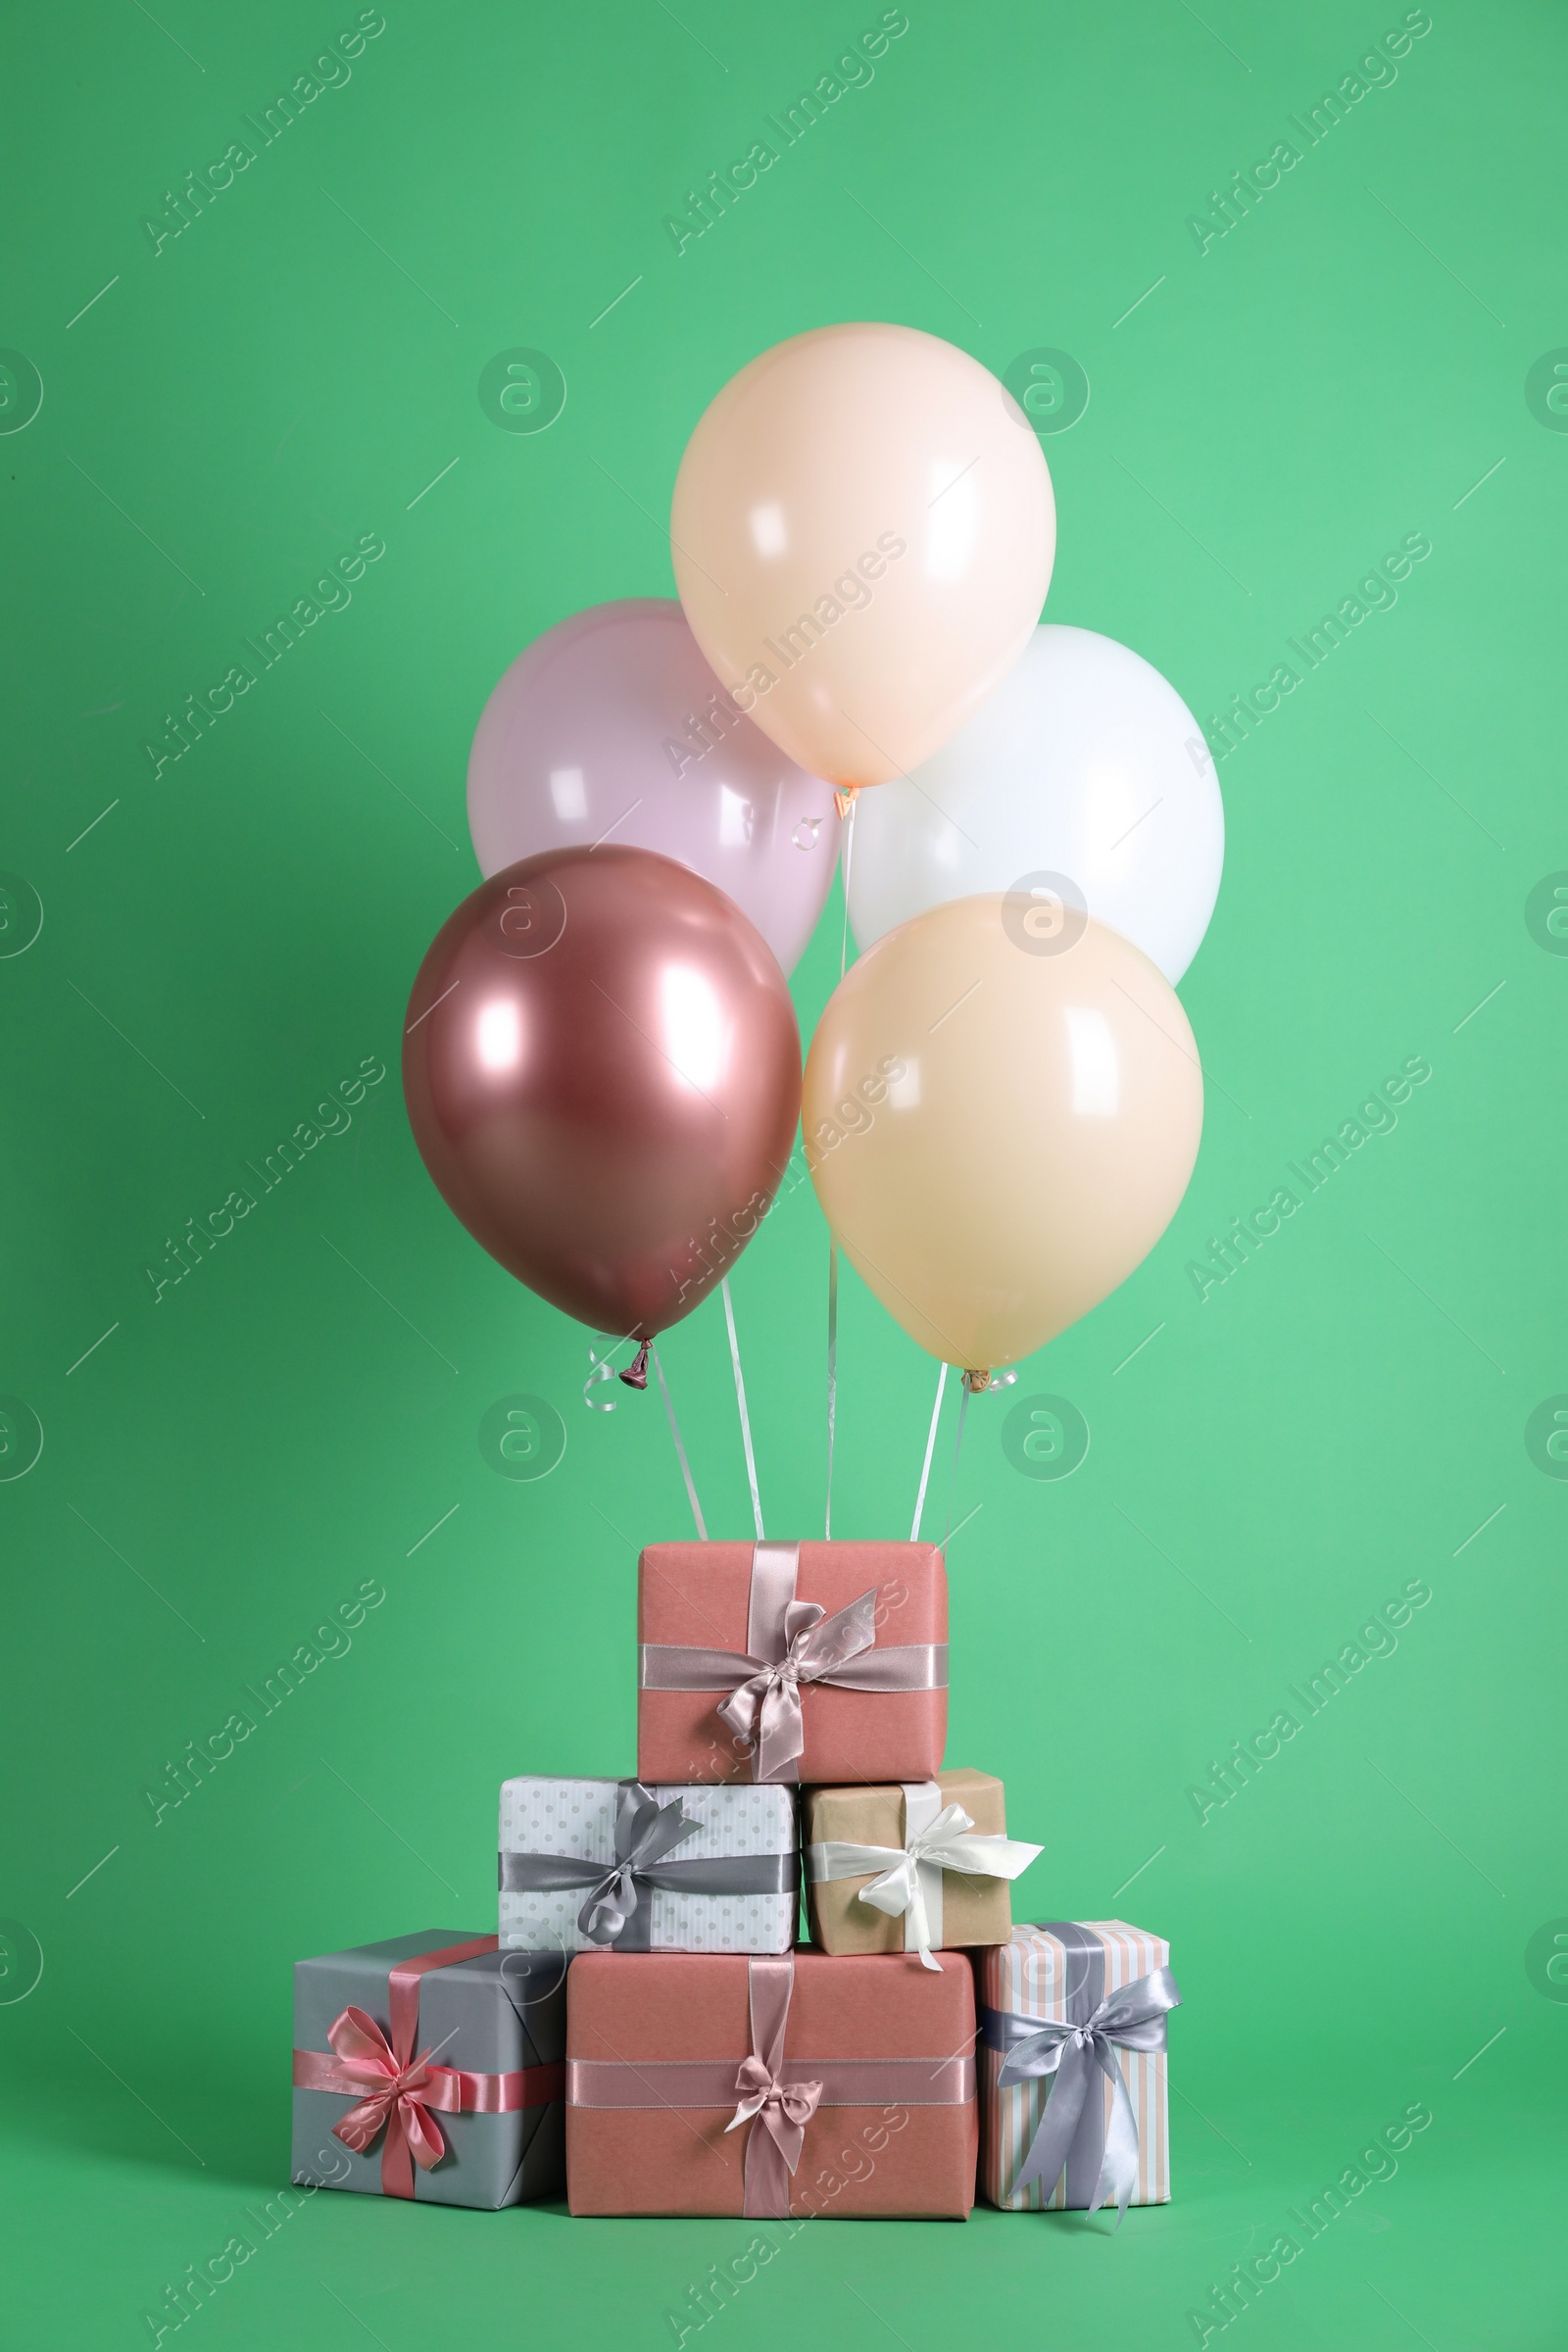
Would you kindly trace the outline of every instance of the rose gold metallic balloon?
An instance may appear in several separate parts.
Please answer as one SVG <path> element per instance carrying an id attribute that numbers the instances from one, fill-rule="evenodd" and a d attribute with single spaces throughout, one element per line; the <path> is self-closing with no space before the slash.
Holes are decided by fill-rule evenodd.
<path id="1" fill-rule="evenodd" d="M 416 979 L 406 1022 L 403 1080 L 412 1128 L 427 1168 L 449 1206 L 499 1263 L 551 1302 L 597 1330 L 648 1338 L 688 1315 L 718 1280 L 769 1207 L 791 1152 L 801 1090 L 800 1039 L 784 975 L 760 935 L 728 897 L 681 864 L 650 852 L 610 845 L 545 853 L 503 869 L 471 894 L 440 930 Z"/>

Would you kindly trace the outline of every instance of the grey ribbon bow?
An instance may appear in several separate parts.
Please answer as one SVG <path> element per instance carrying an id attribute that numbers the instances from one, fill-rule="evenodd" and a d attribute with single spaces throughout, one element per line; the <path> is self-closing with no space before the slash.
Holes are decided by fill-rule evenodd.
<path id="1" fill-rule="evenodd" d="M 639 1900 L 636 1879 L 692 1835 L 698 1825 L 686 1817 L 679 1798 L 662 1807 L 640 1783 L 618 1790 L 615 1826 L 616 1862 L 590 1889 L 578 1915 L 577 1927 L 596 1944 L 613 1943 L 620 1937 Z"/>
<path id="2" fill-rule="evenodd" d="M 788 1893 L 796 1882 L 798 1867 L 796 1852 L 667 1862 L 663 1859 L 702 1826 L 685 1815 L 680 1798 L 662 1806 L 644 1784 L 629 1781 L 617 1788 L 614 1832 L 615 1859 L 611 1865 L 569 1856 L 502 1851 L 498 1877 L 504 1892 L 545 1892 L 587 1889 L 577 1920 L 578 1930 L 594 1943 L 629 1949 L 649 1949 L 650 1907 L 640 1896 L 656 1887 L 704 1894 Z"/>
<path id="3" fill-rule="evenodd" d="M 805 1738 L 800 1684 L 832 1679 L 836 1671 L 875 1644 L 876 1587 L 829 1618 L 818 1602 L 788 1601 L 783 1613 L 783 1653 L 773 1661 L 745 1655 L 738 1663 L 755 1670 L 717 1707 L 717 1713 L 738 1738 L 755 1742 L 757 1781 L 773 1781 L 805 1751 Z"/>
<path id="4" fill-rule="evenodd" d="M 1079 2020 L 1048 2021 L 986 2009 L 981 2031 L 989 2045 L 1004 2054 L 998 2087 L 1008 2087 L 1032 2079 L 1054 2077 L 1039 2127 L 1011 2188 L 1015 2192 L 1040 2182 L 1043 2203 L 1050 2198 L 1064 2169 L 1069 2170 L 1068 2202 L 1076 2207 L 1082 2199 L 1082 2177 L 1074 2194 L 1073 2170 L 1083 2176 L 1098 2149 L 1100 2159 L 1088 2209 L 1096 2210 L 1110 2197 L 1117 2203 L 1119 2228 L 1138 2178 L 1138 2132 L 1116 2050 L 1117 2046 L 1150 2053 L 1166 2047 L 1166 2015 L 1182 1998 L 1169 1968 L 1161 1968 L 1102 1999 Z M 1112 2109 L 1108 2127 L 1103 2128 L 1097 2071 L 1112 2085 Z M 1054 1924 L 1050 1932 L 1061 1936 L 1064 1930 Z M 1089 2007 L 1082 1999 L 1068 2006 Z"/>

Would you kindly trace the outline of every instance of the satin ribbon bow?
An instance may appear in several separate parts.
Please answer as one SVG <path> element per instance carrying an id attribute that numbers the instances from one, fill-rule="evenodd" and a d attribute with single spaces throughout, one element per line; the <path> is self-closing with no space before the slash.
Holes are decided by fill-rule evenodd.
<path id="1" fill-rule="evenodd" d="M 752 2122 L 745 2157 L 745 2212 L 788 2215 L 789 2181 L 800 2162 L 805 2129 L 824 2095 L 824 2081 L 787 2082 L 783 2079 L 785 2037 L 794 1978 L 793 1956 L 778 1959 L 753 1959 L 748 1968 L 753 2051 L 741 2063 L 734 2082 L 739 2102 L 726 2133 Z"/>
<path id="2" fill-rule="evenodd" d="M 772 1663 L 753 1657 L 743 1661 L 757 1670 L 718 1705 L 717 1714 L 739 1739 L 754 1741 L 757 1750 L 755 1776 L 759 1782 L 770 1780 L 805 1751 L 805 1737 L 800 1686 L 833 1672 L 875 1643 L 875 1587 L 830 1618 L 819 1603 L 790 1600 L 784 1609 L 784 1654 Z"/>
<path id="3" fill-rule="evenodd" d="M 757 2118 L 776 2144 L 787 2170 L 793 2175 L 799 2164 L 805 2129 L 823 2095 L 823 2082 L 782 2083 L 761 2059 L 751 2055 L 741 2064 L 735 2084 L 740 2101 L 726 2133 Z"/>
<path id="4" fill-rule="evenodd" d="M 985 1876 L 1013 1878 L 1039 1855 L 1042 1848 L 999 1835 L 975 1833 L 972 1817 L 956 1802 L 944 1808 L 924 1831 L 915 1832 L 891 1866 L 858 1891 L 858 1898 L 894 1918 L 907 1914 L 910 1932 L 924 1967 L 941 1974 L 941 1963 L 932 1958 L 932 1933 L 921 1867 Z M 893 1849 L 859 1848 L 872 1858 Z"/>
<path id="5" fill-rule="evenodd" d="M 739 2101 L 726 2132 L 752 2123 L 745 2149 L 744 2210 L 747 2214 L 788 2216 L 791 2179 L 800 2162 L 806 2126 L 824 2095 L 824 2081 L 785 2082 L 784 2046 L 794 1980 L 793 1955 L 750 1960 L 748 1973 L 752 2051 L 741 2063 L 734 2085 Z"/>
<path id="6" fill-rule="evenodd" d="M 364 2085 L 369 2093 L 331 2127 L 335 2135 L 356 2153 L 365 2153 L 384 2128 L 388 2138 L 383 2154 L 383 2181 L 408 2177 L 409 2188 L 392 2187 L 390 2194 L 413 2194 L 409 2155 L 425 2171 L 435 2166 L 445 2153 L 445 2140 L 429 2110 L 433 2107 L 454 2113 L 460 2107 L 461 2082 L 455 2071 L 432 2065 L 424 2051 L 401 2066 L 378 2027 L 364 2010 L 352 2004 L 340 2013 L 328 2031 L 328 2041 L 339 2063 L 345 2092 Z"/>
<path id="7" fill-rule="evenodd" d="M 1018 2191 L 1040 2181 L 1043 2201 L 1048 2201 L 1065 2166 L 1082 2122 L 1098 2069 L 1112 2084 L 1112 2107 L 1092 2210 L 1113 2197 L 1118 2207 L 1118 2230 L 1138 2177 L 1138 2132 L 1115 2047 L 1151 2052 L 1165 2048 L 1167 2013 L 1181 2002 L 1180 1990 L 1168 1968 L 1160 1968 L 1102 1999 L 1087 2020 L 1042 2023 L 1009 2017 L 1009 2031 L 1019 2035 L 1007 2050 L 998 2080 L 1002 2088 L 1032 2079 L 1056 2077 L 1032 2143 L 1012 2187 Z M 1018 2033 L 1026 2023 L 1034 2030 Z"/>
<path id="8" fill-rule="evenodd" d="M 662 1807 L 640 1783 L 618 1792 L 615 1826 L 616 1860 L 590 1889 L 579 1912 L 577 1926 L 595 1944 L 612 1944 L 620 1937 L 639 1901 L 635 1875 L 652 1867 L 692 1835 L 700 1825 L 688 1819 L 678 1798 Z"/>

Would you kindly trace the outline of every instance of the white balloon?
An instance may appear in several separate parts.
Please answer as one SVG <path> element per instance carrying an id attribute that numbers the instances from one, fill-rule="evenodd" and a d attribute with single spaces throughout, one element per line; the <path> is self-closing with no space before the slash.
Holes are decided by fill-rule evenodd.
<path id="1" fill-rule="evenodd" d="M 1203 936 L 1218 894 L 1225 823 L 1214 764 L 1200 728 L 1168 681 L 1131 650 L 1096 632 L 1046 623 L 985 706 L 939 753 L 904 777 L 861 792 L 856 805 L 849 917 L 862 951 L 900 922 L 940 903 L 1023 885 L 1050 904 L 1061 898 L 1134 942 L 1174 985 L 1186 970 Z M 1051 877 L 1065 877 L 1076 892 L 1058 891 Z M 1063 920 L 1059 906 L 1041 920 Z"/>

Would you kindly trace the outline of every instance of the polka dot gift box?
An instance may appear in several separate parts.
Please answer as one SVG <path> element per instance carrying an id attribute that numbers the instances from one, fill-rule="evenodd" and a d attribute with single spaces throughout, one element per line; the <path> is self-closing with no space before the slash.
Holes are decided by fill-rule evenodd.
<path id="1" fill-rule="evenodd" d="M 635 1781 L 520 1776 L 502 1784 L 500 1816 L 500 1937 L 503 1948 L 778 1954 L 791 1948 L 798 1919 L 799 1861 L 796 1793 L 792 1788 L 749 1785 L 651 1786 Z"/>

